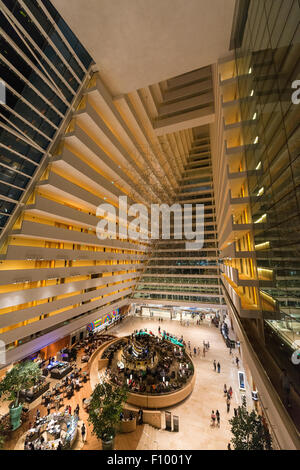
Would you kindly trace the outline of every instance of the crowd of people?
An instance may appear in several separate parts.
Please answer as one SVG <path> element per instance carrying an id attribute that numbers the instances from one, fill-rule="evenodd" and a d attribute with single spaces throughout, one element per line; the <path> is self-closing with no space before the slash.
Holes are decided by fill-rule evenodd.
<path id="1" fill-rule="evenodd" d="M 80 406 L 78 402 L 72 413 L 72 408 L 70 404 L 66 405 L 63 411 L 60 411 L 61 407 L 64 406 L 64 399 L 69 399 L 84 386 L 82 385 L 88 382 L 89 378 L 88 372 L 83 370 L 74 363 L 73 366 L 73 371 L 61 380 L 56 382 L 42 397 L 41 405 L 46 408 L 46 414 L 42 418 L 40 408 L 38 408 L 33 422 L 29 422 L 29 430 L 39 430 L 42 423 L 47 420 L 55 420 L 64 416 L 74 417 L 78 422 L 80 411 Z M 83 355 L 89 356 L 105 342 L 109 341 L 114 336 L 105 334 L 103 335 L 90 333 L 90 335 L 75 346 L 76 352 L 82 351 Z M 29 431 L 26 443 L 25 448 L 29 450 L 41 450 L 45 448 L 46 444 L 45 439 L 41 433 L 34 443 L 31 439 Z M 56 439 L 53 449 L 62 450 L 65 446 L 64 440 L 65 434 L 64 427 L 62 427 L 61 436 Z M 83 422 L 80 429 L 83 442 L 86 434 L 86 428 Z M 56 358 L 50 358 L 52 362 Z M 84 409 L 86 407 L 83 402 Z"/>
<path id="2" fill-rule="evenodd" d="M 84 353 L 81 358 L 81 362 L 88 362 L 92 354 L 104 343 L 114 338 L 114 336 L 107 334 L 102 335 L 95 333 L 97 334 L 90 333 L 90 334 L 83 342 L 79 344 L 78 348 L 83 348 L 84 352 Z"/>
<path id="3" fill-rule="evenodd" d="M 138 393 L 166 393 L 181 388 L 193 374 L 193 365 L 183 346 L 178 346 L 177 343 L 182 344 L 183 338 L 176 338 L 165 330 L 161 336 L 156 336 L 151 332 L 144 330 L 140 330 L 133 333 L 124 343 L 124 339 L 114 344 L 106 350 L 104 356 L 108 357 L 109 361 L 107 375 L 112 382 L 120 386 L 126 384 L 131 391 Z M 120 349 L 122 350 L 121 361 L 117 360 L 119 357 L 118 353 Z M 176 344 L 166 339 L 167 337 L 176 340 Z"/>
<path id="4" fill-rule="evenodd" d="M 228 414 L 230 410 L 230 406 L 233 393 L 233 390 L 231 386 L 227 389 L 227 385 L 225 383 L 224 385 L 224 396 L 226 400 L 226 404 L 227 412 Z M 218 409 L 216 411 L 212 410 L 211 415 L 211 427 L 216 427 L 214 426 L 220 427 L 220 413 Z M 235 407 L 234 409 L 234 413 L 236 416 L 237 411 Z"/>

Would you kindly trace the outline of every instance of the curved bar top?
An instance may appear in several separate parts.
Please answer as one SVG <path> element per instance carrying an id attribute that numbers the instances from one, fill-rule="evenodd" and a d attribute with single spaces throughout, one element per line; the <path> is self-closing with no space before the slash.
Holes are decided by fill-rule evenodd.
<path id="1" fill-rule="evenodd" d="M 156 409 L 169 407 L 179 403 L 185 399 L 190 395 L 193 390 L 195 383 L 196 375 L 195 377 L 195 370 L 191 379 L 185 386 L 180 389 L 173 392 L 162 394 L 141 394 L 129 392 L 128 394 L 127 403 L 143 408 Z"/>
<path id="2" fill-rule="evenodd" d="M 104 350 L 115 342 L 121 339 L 119 338 L 121 337 L 114 337 L 116 338 L 110 340 L 106 342 L 101 345 L 94 351 L 89 360 L 88 365 L 90 376 L 90 384 L 93 391 L 94 389 L 99 382 L 98 372 L 102 369 L 106 367 L 108 363 L 108 359 L 101 359 L 101 355 L 103 354 Z"/>

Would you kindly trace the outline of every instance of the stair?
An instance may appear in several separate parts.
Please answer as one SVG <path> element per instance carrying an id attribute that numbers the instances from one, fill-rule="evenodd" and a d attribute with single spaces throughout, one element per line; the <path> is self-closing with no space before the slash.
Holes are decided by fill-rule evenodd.
<path id="1" fill-rule="evenodd" d="M 142 435 L 137 447 L 136 450 L 158 450 L 157 430 L 152 426 L 148 424 L 144 424 Z"/>

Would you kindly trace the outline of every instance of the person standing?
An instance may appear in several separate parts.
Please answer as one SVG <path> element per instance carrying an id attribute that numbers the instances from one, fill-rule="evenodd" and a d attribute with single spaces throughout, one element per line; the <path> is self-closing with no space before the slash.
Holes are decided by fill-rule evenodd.
<path id="1" fill-rule="evenodd" d="M 236 364 L 238 368 L 239 366 L 239 359 L 240 358 L 236 357 Z"/>
<path id="2" fill-rule="evenodd" d="M 225 383 L 224 385 L 224 396 L 228 395 L 227 394 L 227 387 Z"/>
<path id="3" fill-rule="evenodd" d="M 85 424 L 83 422 L 81 429 L 81 431 L 82 441 L 85 442 L 85 438 L 86 432 Z"/>
<path id="4" fill-rule="evenodd" d="M 203 357 L 205 357 L 206 349 L 207 348 L 203 347 Z"/>
<path id="5" fill-rule="evenodd" d="M 214 410 L 212 410 L 211 417 L 211 426 L 214 427 L 215 427 L 216 415 L 215 416 Z"/>
<path id="6" fill-rule="evenodd" d="M 143 412 L 142 408 L 140 408 L 138 414 L 138 424 L 141 425 L 143 424 Z"/>
<path id="7" fill-rule="evenodd" d="M 221 367 L 219 361 L 217 364 L 217 372 L 220 373 L 220 371 Z"/>
<path id="8" fill-rule="evenodd" d="M 231 448 L 231 444 L 229 443 L 228 442 L 227 450 L 233 450 Z"/>
<path id="9" fill-rule="evenodd" d="M 197 350 L 195 346 L 194 348 L 194 354 L 195 358 L 197 354 Z"/>
<path id="10" fill-rule="evenodd" d="M 60 406 L 60 400 L 59 396 L 55 398 L 55 408 L 58 413 Z"/>
<path id="11" fill-rule="evenodd" d="M 200 356 L 200 347 L 198 347 L 198 356 Z"/>
<path id="12" fill-rule="evenodd" d="M 216 410 L 216 414 L 217 426 L 220 427 L 220 414 L 218 410 Z"/>
<path id="13" fill-rule="evenodd" d="M 214 371 L 216 371 L 216 360 L 213 361 Z M 204 347 L 204 349 L 205 349 L 205 348 Z"/>
<path id="14" fill-rule="evenodd" d="M 50 400 L 47 406 L 47 415 L 49 415 L 51 410 L 51 405 Z"/>

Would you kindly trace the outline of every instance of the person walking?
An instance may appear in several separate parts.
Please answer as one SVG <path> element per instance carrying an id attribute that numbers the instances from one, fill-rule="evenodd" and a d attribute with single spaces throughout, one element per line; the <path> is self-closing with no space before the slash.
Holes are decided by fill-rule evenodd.
<path id="1" fill-rule="evenodd" d="M 224 396 L 228 395 L 227 394 L 227 387 L 225 383 L 224 385 Z"/>
<path id="2" fill-rule="evenodd" d="M 228 450 L 233 450 L 231 448 L 231 444 L 229 443 L 228 442 L 227 449 Z"/>
<path id="3" fill-rule="evenodd" d="M 238 368 L 239 366 L 239 359 L 240 358 L 236 357 L 236 364 Z"/>
<path id="4" fill-rule="evenodd" d="M 230 398 L 227 397 L 226 403 L 227 407 L 227 413 L 229 413 L 230 409 Z"/>
<path id="5" fill-rule="evenodd" d="M 200 356 L 200 347 L 198 347 L 198 356 Z"/>
<path id="6" fill-rule="evenodd" d="M 205 357 L 206 349 L 207 348 L 203 347 L 203 357 Z"/>
<path id="7" fill-rule="evenodd" d="M 195 346 L 194 348 L 194 354 L 195 358 L 197 354 L 197 350 Z"/>
<path id="8" fill-rule="evenodd" d="M 216 417 L 217 423 L 217 427 L 220 427 L 220 414 L 218 410 L 216 410 Z"/>
<path id="9" fill-rule="evenodd" d="M 212 410 L 211 417 L 211 426 L 214 427 L 215 427 L 216 415 L 215 416 L 214 410 Z"/>
<path id="10" fill-rule="evenodd" d="M 231 385 L 228 391 L 228 392 L 230 396 L 230 400 L 232 397 L 233 391 Z"/>
<path id="11" fill-rule="evenodd" d="M 216 360 L 213 361 L 214 370 L 216 373 Z"/>
<path id="12" fill-rule="evenodd" d="M 217 372 L 220 373 L 220 371 L 221 367 L 219 361 L 217 364 Z"/>
<path id="13" fill-rule="evenodd" d="M 49 415 L 51 410 L 51 405 L 50 400 L 47 406 L 47 415 Z"/>

